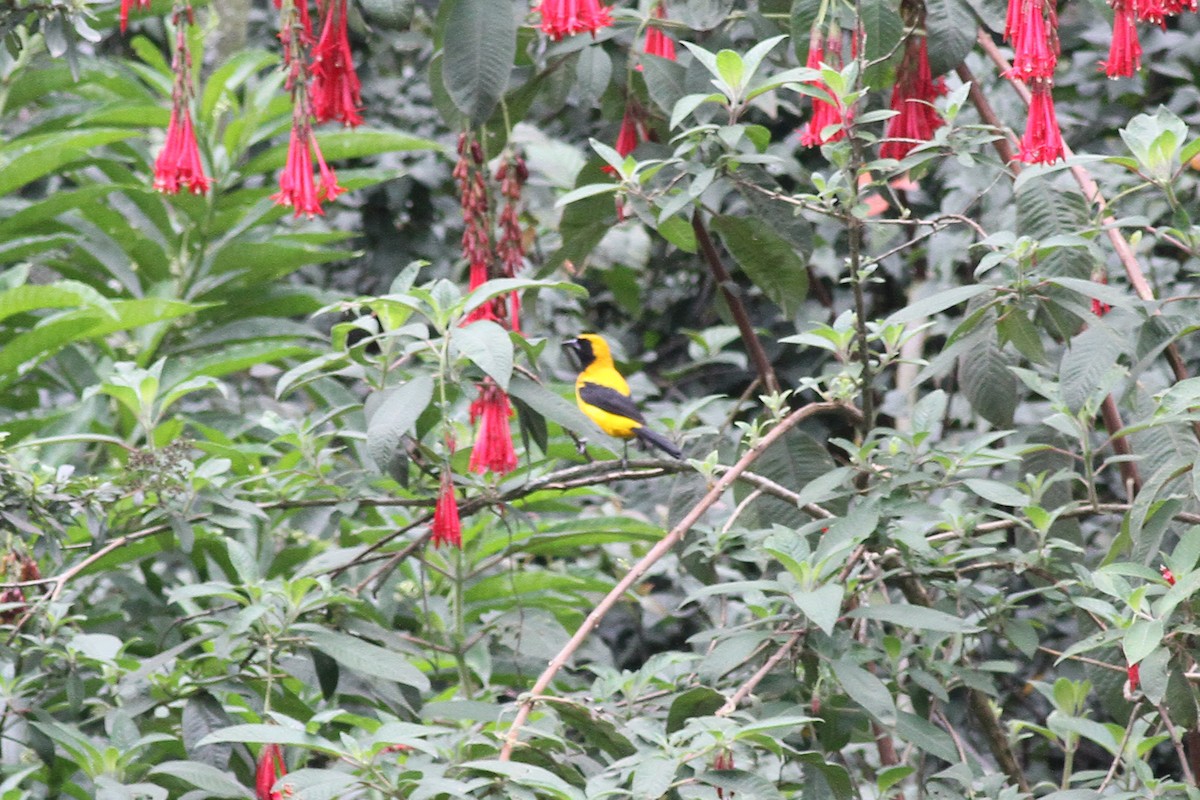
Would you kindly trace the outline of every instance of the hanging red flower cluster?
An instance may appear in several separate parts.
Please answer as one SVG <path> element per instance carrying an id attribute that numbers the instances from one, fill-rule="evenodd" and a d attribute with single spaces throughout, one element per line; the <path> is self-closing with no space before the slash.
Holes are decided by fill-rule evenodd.
<path id="1" fill-rule="evenodd" d="M 270 198 L 280 205 L 293 207 L 296 218 L 303 214 L 310 217 L 324 213 L 320 203 L 334 199 L 346 190 L 338 185 L 336 173 L 327 164 L 320 149 L 313 127 L 313 99 L 311 91 L 316 67 L 309 62 L 308 53 L 314 44 L 307 0 L 276 0 L 280 10 L 280 38 L 283 43 L 284 58 L 287 75 L 285 85 L 292 95 L 293 117 L 285 166 L 279 177 L 279 191 Z M 314 155 L 319 169 L 319 182 L 314 175 L 313 163 Z"/>
<path id="2" fill-rule="evenodd" d="M 509 150 L 501 156 L 495 176 L 503 203 L 498 219 L 499 234 L 494 254 L 491 246 L 488 210 L 489 206 L 482 147 L 472 136 L 465 134 L 459 140 L 460 158 L 454 173 L 459 182 L 464 221 L 463 248 L 470 266 L 470 288 L 475 289 L 489 279 L 514 277 L 524 264 L 525 246 L 519 218 L 522 188 L 529 175 L 523 158 Z M 489 377 L 478 385 L 479 395 L 470 408 L 471 423 L 479 425 L 470 461 L 470 469 L 477 472 L 508 473 L 517 466 L 517 461 L 509 421 L 512 415 L 511 404 L 505 392 Z M 479 307 L 465 320 L 487 319 L 514 331 L 520 331 L 518 293 L 512 292 L 493 298 Z"/>
<path id="3" fill-rule="evenodd" d="M 541 15 L 541 30 L 555 41 L 582 32 L 588 32 L 594 37 L 599 30 L 612 25 L 611 10 L 596 0 L 544 0 L 533 10 Z"/>
<path id="4" fill-rule="evenodd" d="M 490 471 L 499 474 L 505 474 L 516 468 L 518 462 L 513 443 L 510 426 L 510 419 L 513 413 L 508 396 L 491 378 L 487 378 L 478 386 L 479 394 L 470 407 L 471 423 L 479 425 L 469 464 L 471 470 L 478 473 Z"/>
<path id="5" fill-rule="evenodd" d="M 889 119 L 880 153 L 881 158 L 902 159 L 918 144 L 932 139 L 934 133 L 944 122 L 932 104 L 935 99 L 947 92 L 943 80 L 933 81 L 929 62 L 926 37 L 915 35 L 906 40 L 904 53 L 897 72 L 897 80 L 892 92 L 890 108 L 898 114 Z"/>
<path id="6" fill-rule="evenodd" d="M 1113 31 L 1108 58 L 1100 63 L 1109 78 L 1130 77 L 1140 68 L 1142 49 L 1140 45 L 1134 3 L 1129 0 L 1112 0 L 1111 4 L 1114 12 Z M 1162 15 L 1157 15 L 1160 22 Z"/>
<path id="7" fill-rule="evenodd" d="M 142 11 L 149 10 L 151 4 L 151 0 L 121 0 L 119 9 L 120 27 L 121 32 L 125 34 L 128 24 L 128 20 L 131 9 L 136 8 Z"/>
<path id="8" fill-rule="evenodd" d="M 1130 77 L 1141 67 L 1141 49 L 1137 27 L 1137 21 L 1148 22 L 1166 29 L 1166 18 L 1187 11 L 1196 12 L 1197 0 L 1107 0 L 1114 11 L 1113 31 L 1108 58 L 1099 64 L 1109 78 Z"/>
<path id="9" fill-rule="evenodd" d="M 168 194 L 175 194 L 185 187 L 194 194 L 204 194 L 212 181 L 205 175 L 191 114 L 191 101 L 194 91 L 192 80 L 192 63 L 187 34 L 188 26 L 194 23 L 191 6 L 176 6 L 173 16 L 176 33 L 176 41 L 172 65 L 174 76 L 171 113 L 164 145 L 155 161 L 153 187 Z"/>
<path id="10" fill-rule="evenodd" d="M 502 158 L 495 177 L 500 187 L 500 193 L 504 200 L 498 223 L 500 233 L 496 250 L 499 263 L 499 274 L 504 277 L 512 278 L 524 267 L 526 253 L 525 239 L 520 223 L 520 208 L 523 187 L 528 178 L 528 170 L 523 157 L 509 151 Z M 520 298 L 518 292 L 512 292 L 508 297 L 507 319 L 511 331 L 520 332 Z M 501 309 L 497 309 L 497 315 L 502 316 L 504 298 L 500 298 Z"/>
<path id="11" fill-rule="evenodd" d="M 843 126 L 846 121 L 841 103 L 835 98 L 830 102 L 817 97 L 812 98 L 812 117 L 802 128 L 800 134 L 801 144 L 806 147 L 818 146 L 831 142 L 839 141 L 845 138 L 845 131 L 840 127 L 827 137 L 822 134 L 831 125 Z M 817 70 L 821 69 L 822 65 L 838 70 L 842 69 L 842 37 L 839 29 L 835 27 L 828 37 L 823 37 L 819 28 L 813 27 L 810 36 L 810 45 L 805 67 Z M 830 87 L 821 80 L 815 80 L 808 84 L 833 96 Z"/>
<path id="12" fill-rule="evenodd" d="M 469 266 L 468 288 L 473 291 L 488 280 L 494 258 L 490 234 L 489 199 L 484 168 L 485 160 L 482 146 L 472 133 L 462 133 L 458 140 L 458 160 L 452 174 L 458 184 L 463 222 L 462 249 Z M 465 319 L 467 323 L 480 319 L 499 320 L 495 302 L 489 302 L 478 307 Z"/>
<path id="13" fill-rule="evenodd" d="M 443 544 L 449 544 L 462 549 L 461 522 L 453 483 L 448 465 L 443 469 L 440 481 L 440 486 L 431 527 L 433 545 L 438 548 Z"/>
<path id="14" fill-rule="evenodd" d="M 324 18 L 321 34 L 313 50 L 311 95 L 314 114 L 318 122 L 339 121 L 350 127 L 360 125 L 363 121 L 360 111 L 362 106 L 360 81 L 354 68 L 348 36 L 348 0 L 324 0 Z"/>
<path id="15" fill-rule="evenodd" d="M 1021 141 L 1018 159 L 1029 164 L 1051 163 L 1064 157 L 1062 138 L 1055 111 L 1052 93 L 1054 72 L 1060 48 L 1057 30 L 1058 22 L 1054 0 L 1009 0 L 1005 36 L 1014 46 L 1013 64 L 1006 76 L 1023 81 L 1028 85 L 1031 93 L 1026 129 Z"/>
<path id="16" fill-rule="evenodd" d="M 660 27 L 652 23 L 647 25 L 643 50 L 646 54 L 655 56 L 676 62 L 676 47 L 674 42 Z M 653 16 L 659 20 L 665 20 L 667 16 L 665 0 L 654 7 Z M 636 68 L 642 70 L 641 63 Z"/>
<path id="17" fill-rule="evenodd" d="M 283 758 L 283 753 L 280 745 L 272 743 L 262 746 L 257 764 L 256 775 L 256 800 L 282 800 L 284 793 L 272 788 L 279 778 L 287 774 L 287 770 Z"/>

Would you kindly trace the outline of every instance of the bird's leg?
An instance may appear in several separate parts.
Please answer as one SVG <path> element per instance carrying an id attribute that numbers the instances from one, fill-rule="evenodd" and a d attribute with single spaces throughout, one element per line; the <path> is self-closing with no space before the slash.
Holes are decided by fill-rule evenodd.
<path id="1" fill-rule="evenodd" d="M 626 438 L 623 442 L 623 451 L 621 461 L 621 466 L 622 470 L 627 469 L 628 461 L 628 441 Z"/>

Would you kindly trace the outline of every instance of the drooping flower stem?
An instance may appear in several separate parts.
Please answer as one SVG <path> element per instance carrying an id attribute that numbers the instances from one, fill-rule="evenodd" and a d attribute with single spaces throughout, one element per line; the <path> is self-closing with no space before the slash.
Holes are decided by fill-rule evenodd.
<path id="1" fill-rule="evenodd" d="M 308 59 L 313 43 L 311 23 L 307 7 L 308 0 L 281 0 L 280 5 L 280 38 L 283 43 L 284 68 L 286 73 L 285 86 L 289 90 L 293 105 L 292 124 L 285 166 L 279 177 L 279 191 L 271 197 L 277 204 L 292 207 L 296 217 L 305 214 L 310 217 L 322 214 L 321 202 L 332 200 L 346 190 L 338 185 L 336 173 L 330 168 L 323 157 L 313 129 L 313 110 L 310 89 L 313 73 Z M 313 176 L 313 156 L 317 161 L 319 181 Z"/>
<path id="2" fill-rule="evenodd" d="M 177 194 L 183 187 L 195 194 L 204 194 L 212 182 L 205 174 L 191 114 L 191 104 L 194 93 L 192 74 L 192 62 L 187 33 L 189 25 L 193 22 L 191 5 L 181 4 L 175 6 L 172 19 L 177 34 L 172 64 L 174 76 L 171 114 L 164 145 L 156 159 L 154 167 L 154 188 L 168 194 Z"/>

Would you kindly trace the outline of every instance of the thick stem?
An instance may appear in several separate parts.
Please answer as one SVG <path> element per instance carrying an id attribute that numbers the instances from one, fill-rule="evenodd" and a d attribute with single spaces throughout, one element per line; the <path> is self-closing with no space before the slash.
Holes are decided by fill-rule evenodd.
<path id="1" fill-rule="evenodd" d="M 743 303 L 736 293 L 731 289 L 732 280 L 723 263 L 712 239 L 703 223 L 701 212 L 698 208 L 692 217 L 692 226 L 701 250 L 717 284 L 726 300 L 750 357 L 761 381 L 768 393 L 779 394 L 780 386 Z"/>

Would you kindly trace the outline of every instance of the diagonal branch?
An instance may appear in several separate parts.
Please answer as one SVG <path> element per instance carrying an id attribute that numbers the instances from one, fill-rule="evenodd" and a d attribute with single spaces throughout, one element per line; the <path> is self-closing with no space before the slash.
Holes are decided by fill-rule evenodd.
<path id="1" fill-rule="evenodd" d="M 824 402 L 806 405 L 788 415 L 751 447 L 741 459 L 718 479 L 706 494 L 618 583 L 599 603 L 568 642 L 554 657 L 523 699 L 507 734 L 499 756 L 500 760 L 510 760 L 521 730 L 527 721 L 535 703 L 540 700 L 554 678 L 602 620 L 631 587 L 658 561 L 674 547 L 711 506 L 717 502 L 740 475 L 789 430 L 804 420 L 821 413 L 842 412 L 859 418 L 862 414 L 856 408 L 838 403 Z"/>

